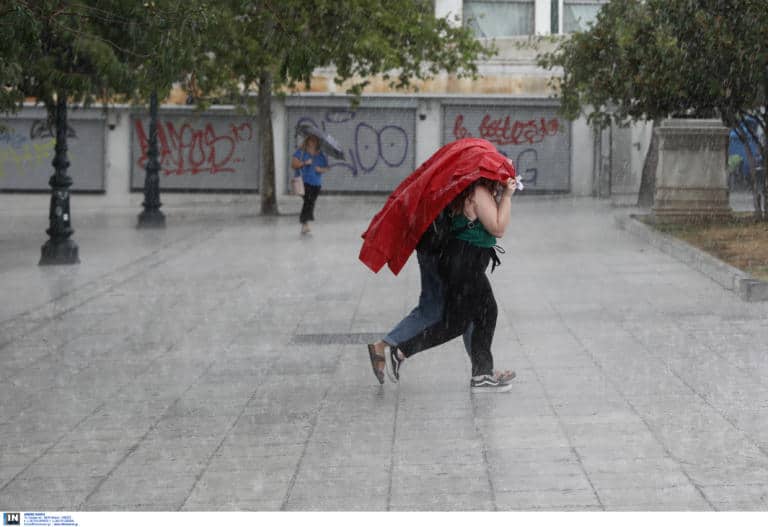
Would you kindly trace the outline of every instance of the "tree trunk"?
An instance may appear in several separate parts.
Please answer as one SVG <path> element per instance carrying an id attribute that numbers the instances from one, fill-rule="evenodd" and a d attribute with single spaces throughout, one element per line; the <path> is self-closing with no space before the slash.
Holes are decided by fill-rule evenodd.
<path id="1" fill-rule="evenodd" d="M 651 140 L 644 162 L 638 199 L 637 207 L 650 208 L 654 205 L 654 200 L 656 185 L 656 174 L 658 163 L 659 154 L 658 149 L 658 139 L 656 131 L 657 124 L 655 120 L 652 123 Z"/>
<path id="2" fill-rule="evenodd" d="M 766 197 L 768 197 L 768 109 L 764 105 L 762 119 L 758 119 L 758 124 L 762 130 L 762 135 L 756 132 L 756 142 L 762 156 L 762 171 L 760 175 L 759 183 L 762 195 L 762 218 L 764 221 L 768 220 L 768 204 L 766 204 Z M 766 81 L 764 86 L 768 87 L 768 71 L 766 71 Z M 758 172 L 755 171 L 754 179 L 758 179 Z"/>
<path id="3" fill-rule="evenodd" d="M 258 116 L 260 140 L 261 147 L 259 192 L 261 197 L 261 215 L 275 215 L 279 214 L 276 196 L 276 174 L 274 156 L 274 141 L 271 112 L 272 77 L 270 72 L 265 70 L 260 73 L 258 84 Z"/>

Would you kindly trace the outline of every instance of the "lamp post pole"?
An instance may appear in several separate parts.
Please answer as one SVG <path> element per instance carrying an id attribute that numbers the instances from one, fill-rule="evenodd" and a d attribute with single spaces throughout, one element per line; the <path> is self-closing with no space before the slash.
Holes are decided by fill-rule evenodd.
<path id="1" fill-rule="evenodd" d="M 49 184 L 52 189 L 49 212 L 49 227 L 46 231 L 50 238 L 41 248 L 41 259 L 38 265 L 80 264 L 78 245 L 70 238 L 74 231 L 71 226 L 70 205 L 70 194 L 69 189 L 73 182 L 67 171 L 70 165 L 67 153 L 68 148 L 67 143 L 68 122 L 67 117 L 67 95 L 63 90 L 57 93 L 57 100 L 55 110 L 55 119 L 56 137 L 55 154 L 52 164 L 54 168 L 54 173 L 49 180 Z"/>
<path id="2" fill-rule="evenodd" d="M 150 103 L 149 140 L 147 152 L 147 161 L 145 174 L 143 211 L 138 215 L 138 228 L 165 228 L 165 215 L 159 210 L 162 205 L 160 201 L 159 174 L 160 169 L 157 125 L 158 103 L 157 91 L 153 91 L 150 96 Z"/>

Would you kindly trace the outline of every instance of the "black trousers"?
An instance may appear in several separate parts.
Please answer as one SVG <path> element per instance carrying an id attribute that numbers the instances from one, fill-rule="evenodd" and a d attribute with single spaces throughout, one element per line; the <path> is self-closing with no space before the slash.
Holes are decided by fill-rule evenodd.
<path id="1" fill-rule="evenodd" d="M 461 240 L 454 239 L 450 241 L 440 260 L 440 273 L 445 285 L 445 309 L 441 320 L 407 341 L 401 343 L 397 346 L 407 358 L 419 352 L 442 344 L 464 334 L 470 324 L 474 325 L 471 337 L 470 354 L 473 376 L 493 374 L 493 360 L 491 349 L 498 313 L 497 306 L 489 280 L 485 272 L 490 260 L 493 249 L 479 248 Z"/>
<path id="2" fill-rule="evenodd" d="M 300 215 L 300 223 L 305 223 L 309 221 L 314 221 L 314 211 L 315 203 L 322 187 L 308 184 L 304 183 L 305 193 L 303 197 L 303 206 Z"/>

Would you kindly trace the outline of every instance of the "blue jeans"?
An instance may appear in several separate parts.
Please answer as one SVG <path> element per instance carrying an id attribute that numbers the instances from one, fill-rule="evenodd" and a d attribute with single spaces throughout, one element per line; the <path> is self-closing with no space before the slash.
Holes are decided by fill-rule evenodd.
<path id="1" fill-rule="evenodd" d="M 417 259 L 419 264 L 421 279 L 421 291 L 418 305 L 387 334 L 383 340 L 391 346 L 395 346 L 412 338 L 442 319 L 445 301 L 443 284 L 438 272 L 438 256 L 419 251 L 417 251 Z M 471 323 L 463 336 L 465 348 L 469 353 L 473 326 Z"/>

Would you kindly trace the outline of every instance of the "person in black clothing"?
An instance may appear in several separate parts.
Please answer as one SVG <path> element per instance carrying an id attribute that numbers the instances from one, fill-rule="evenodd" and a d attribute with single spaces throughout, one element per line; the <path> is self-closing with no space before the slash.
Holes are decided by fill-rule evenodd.
<path id="1" fill-rule="evenodd" d="M 417 261 L 419 265 L 421 288 L 417 306 L 381 339 L 367 346 L 374 374 L 380 384 L 384 384 L 385 356 L 388 348 L 395 348 L 402 342 L 406 341 L 419 334 L 442 319 L 445 307 L 445 287 L 439 271 L 440 255 L 445 253 L 451 236 L 452 216 L 447 207 L 428 227 L 416 247 Z M 464 346 L 470 358 L 473 326 L 471 323 L 463 335 Z M 504 371 L 494 371 L 494 375 L 503 382 L 510 382 L 516 375 L 514 371 L 506 370 Z M 392 382 L 398 382 L 397 378 L 391 378 Z"/>
<path id="2" fill-rule="evenodd" d="M 455 236 L 449 240 L 439 260 L 438 269 L 445 287 L 445 306 L 442 318 L 416 335 L 385 351 L 386 371 L 394 382 L 398 382 L 400 369 L 405 359 L 421 351 L 437 346 L 463 334 L 471 325 L 470 354 L 472 365 L 471 391 L 475 393 L 482 392 L 507 392 L 513 387 L 494 372 L 491 348 L 498 311 L 492 289 L 485 271 L 492 258 L 495 265 L 498 261 L 494 249 L 497 237 L 502 237 L 510 220 L 511 198 L 516 188 L 515 180 L 510 179 L 502 191 L 496 182 L 481 178 L 459 195 L 452 205 L 452 229 Z"/>

